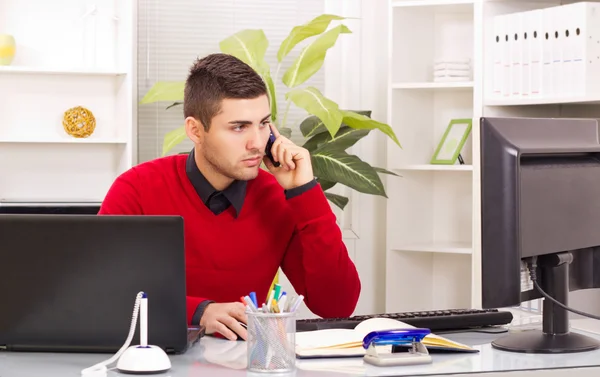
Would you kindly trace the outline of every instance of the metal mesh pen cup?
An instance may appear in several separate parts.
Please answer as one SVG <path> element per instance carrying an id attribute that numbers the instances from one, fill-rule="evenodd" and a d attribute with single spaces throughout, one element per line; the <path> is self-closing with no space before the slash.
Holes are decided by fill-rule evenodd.
<path id="1" fill-rule="evenodd" d="M 282 373 L 295 371 L 296 367 L 295 343 L 296 325 L 296 312 L 291 312 L 279 313 L 247 312 L 248 321 L 247 354 L 248 361 L 247 366 L 248 371 L 252 372 L 273 373 Z"/>

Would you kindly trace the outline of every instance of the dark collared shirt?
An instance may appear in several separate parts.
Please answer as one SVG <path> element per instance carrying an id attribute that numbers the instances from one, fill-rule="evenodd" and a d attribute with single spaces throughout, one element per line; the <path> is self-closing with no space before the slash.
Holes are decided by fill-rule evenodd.
<path id="1" fill-rule="evenodd" d="M 186 172 L 188 177 L 202 201 L 213 213 L 219 214 L 231 206 L 236 210 L 236 218 L 241 212 L 245 198 L 247 182 L 235 180 L 232 184 L 222 191 L 218 191 L 213 187 L 199 170 L 195 161 L 194 150 L 189 153 L 186 163 Z M 290 190 L 285 190 L 286 199 L 289 199 L 299 195 L 313 188 L 317 183 L 315 178 L 312 181 L 306 184 Z"/>

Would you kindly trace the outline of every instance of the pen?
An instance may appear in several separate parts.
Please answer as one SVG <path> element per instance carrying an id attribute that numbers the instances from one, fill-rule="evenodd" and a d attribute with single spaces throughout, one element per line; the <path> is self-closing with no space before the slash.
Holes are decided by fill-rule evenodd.
<path id="1" fill-rule="evenodd" d="M 274 291 L 274 297 L 277 301 L 278 300 L 280 299 L 280 295 L 281 287 L 279 284 L 275 284 Z"/>
<path id="2" fill-rule="evenodd" d="M 140 347 L 147 347 L 147 339 L 148 335 L 147 328 L 147 311 L 148 309 L 147 294 L 144 292 L 141 299 L 140 306 Z"/>
<path id="3" fill-rule="evenodd" d="M 257 308 L 252 301 L 248 296 L 246 296 L 243 298 L 245 302 L 252 312 L 257 312 L 258 310 Z"/>
<path id="4" fill-rule="evenodd" d="M 283 292 L 279 301 L 278 304 L 279 309 L 283 312 L 286 311 L 286 304 L 287 296 L 286 292 Z"/>
<path id="5" fill-rule="evenodd" d="M 258 304 L 256 294 L 255 292 L 250 292 L 249 296 L 253 303 L 255 307 L 258 307 Z"/>
<path id="6" fill-rule="evenodd" d="M 294 312 L 298 309 L 304 298 L 304 296 L 303 295 L 299 295 L 297 300 L 294 303 L 290 309 L 290 312 Z"/>
<path id="7" fill-rule="evenodd" d="M 273 290 L 272 289 L 267 300 L 267 310 L 268 308 L 270 312 L 271 307 L 271 303 L 274 297 L 274 295 L 275 291 Z"/>

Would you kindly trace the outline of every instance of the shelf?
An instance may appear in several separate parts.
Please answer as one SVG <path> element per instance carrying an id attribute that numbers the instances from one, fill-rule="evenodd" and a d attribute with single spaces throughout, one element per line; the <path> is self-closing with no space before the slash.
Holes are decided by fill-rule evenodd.
<path id="1" fill-rule="evenodd" d="M 392 2 L 392 7 L 396 8 L 411 7 L 443 7 L 444 12 L 465 11 L 472 8 L 475 1 L 476 0 L 410 0 L 402 1 L 404 0 L 397 0 Z"/>
<path id="2" fill-rule="evenodd" d="M 6 73 L 23 74 L 59 75 L 68 75 L 91 76 L 115 76 L 126 75 L 126 72 L 113 71 L 90 69 L 66 69 L 50 67 L 39 67 L 17 66 L 0 66 L 0 74 Z"/>
<path id="3" fill-rule="evenodd" d="M 512 98 L 504 99 L 500 98 L 488 99 L 484 102 L 486 106 L 517 106 L 540 105 L 569 104 L 591 105 L 600 104 L 600 94 L 599 96 L 579 97 L 568 97 L 546 98 L 541 97 L 539 98 Z"/>
<path id="4" fill-rule="evenodd" d="M 428 90 L 443 90 L 468 89 L 472 89 L 474 85 L 472 81 L 467 81 L 463 82 L 418 82 L 394 83 L 392 86 L 393 89 L 405 89 Z"/>
<path id="5" fill-rule="evenodd" d="M 402 245 L 398 247 L 394 247 L 393 250 L 398 251 L 428 252 L 435 253 L 462 254 L 472 254 L 472 249 L 471 245 L 467 243 L 454 242 L 445 243 L 441 242 L 442 243 L 412 244 Z"/>
<path id="6" fill-rule="evenodd" d="M 416 164 L 414 165 L 408 165 L 401 167 L 393 169 L 399 171 L 405 171 L 409 170 L 414 171 L 463 171 L 461 172 L 468 171 L 473 171 L 473 165 L 445 165 L 423 164 Z"/>
<path id="7" fill-rule="evenodd" d="M 75 138 L 55 139 L 37 139 L 15 139 L 1 138 L 0 136 L 0 144 L 13 143 L 30 143 L 57 144 L 126 144 L 128 141 L 115 139 L 93 138 L 83 138 L 79 139 Z"/>

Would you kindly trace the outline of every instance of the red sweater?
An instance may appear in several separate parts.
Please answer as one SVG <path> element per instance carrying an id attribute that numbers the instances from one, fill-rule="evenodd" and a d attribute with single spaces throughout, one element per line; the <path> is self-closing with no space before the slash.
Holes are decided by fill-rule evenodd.
<path id="1" fill-rule="evenodd" d="M 181 215 L 184 219 L 187 298 L 187 318 L 189 324 L 199 302 L 209 299 L 218 302 L 233 302 L 252 291 L 256 292 L 259 303 L 264 302 L 276 272 L 280 266 L 298 294 L 304 295 L 304 302 L 313 313 L 322 317 L 349 317 L 354 310 L 360 293 L 361 286 L 357 270 L 349 257 L 333 212 L 319 185 L 296 197 L 286 200 L 284 191 L 272 175 L 261 169 L 257 178 L 248 182 L 243 207 L 237 219 L 232 206 L 216 216 L 203 203 L 186 175 L 186 155 L 174 155 L 139 164 L 118 177 L 109 190 L 98 214 L 161 215 Z"/>

